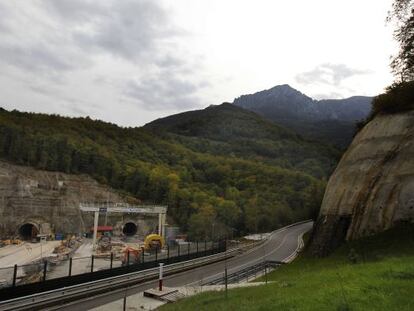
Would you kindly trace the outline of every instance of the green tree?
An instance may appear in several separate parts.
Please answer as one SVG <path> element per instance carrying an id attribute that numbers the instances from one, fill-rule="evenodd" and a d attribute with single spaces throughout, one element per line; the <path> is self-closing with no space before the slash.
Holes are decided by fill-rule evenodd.
<path id="1" fill-rule="evenodd" d="M 254 197 L 249 198 L 245 206 L 244 213 L 245 213 L 244 218 L 245 216 L 245 224 L 247 229 L 252 232 L 258 232 L 259 227 L 259 214 L 257 201 L 257 196 L 252 196 Z"/>
<path id="2" fill-rule="evenodd" d="M 393 21 L 397 24 L 397 28 L 394 33 L 394 37 L 398 42 L 400 46 L 398 54 L 392 59 L 391 66 L 392 69 L 397 78 L 397 82 L 406 82 L 414 80 L 414 0 L 394 0 L 393 7 L 389 14 L 388 21 Z"/>
<path id="3" fill-rule="evenodd" d="M 201 240 L 201 239 L 208 240 L 214 235 L 213 229 L 216 224 L 216 213 L 213 207 L 209 204 L 205 204 L 200 207 L 198 211 L 190 217 L 189 222 L 189 232 L 190 236 L 194 239 Z"/>
<path id="4" fill-rule="evenodd" d="M 218 219 L 223 222 L 223 224 L 229 227 L 233 227 L 239 220 L 239 219 L 241 212 L 240 208 L 238 207 L 234 201 L 225 200 L 220 198 L 217 203 L 216 212 L 217 210 Z"/>

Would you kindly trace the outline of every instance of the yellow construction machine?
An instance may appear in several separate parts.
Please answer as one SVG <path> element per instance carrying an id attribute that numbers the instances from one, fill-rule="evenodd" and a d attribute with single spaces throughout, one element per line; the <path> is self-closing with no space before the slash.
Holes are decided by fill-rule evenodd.
<path id="1" fill-rule="evenodd" d="M 149 252 L 151 252 L 160 251 L 164 246 L 165 242 L 163 237 L 157 234 L 151 234 L 147 236 L 146 237 L 144 241 L 144 249 Z"/>

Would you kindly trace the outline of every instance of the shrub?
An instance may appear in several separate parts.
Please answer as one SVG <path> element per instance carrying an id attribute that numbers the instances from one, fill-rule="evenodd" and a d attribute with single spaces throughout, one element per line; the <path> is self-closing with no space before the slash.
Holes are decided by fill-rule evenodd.
<path id="1" fill-rule="evenodd" d="M 395 83 L 387 88 L 385 93 L 379 95 L 374 98 L 372 105 L 372 109 L 370 115 L 366 119 L 356 123 L 354 136 L 370 121 L 378 114 L 389 114 L 407 111 L 414 110 L 414 81 L 407 82 Z"/>
<path id="2" fill-rule="evenodd" d="M 372 115 L 394 113 L 406 111 L 414 109 L 414 80 L 409 82 L 405 82 L 399 83 L 394 84 L 387 88 L 386 93 L 382 94 L 374 98 L 373 104 Z"/>

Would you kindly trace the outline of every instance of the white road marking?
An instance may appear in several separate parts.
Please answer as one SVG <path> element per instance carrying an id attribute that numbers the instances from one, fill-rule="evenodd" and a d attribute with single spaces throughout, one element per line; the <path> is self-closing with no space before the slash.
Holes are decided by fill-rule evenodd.
<path id="1" fill-rule="evenodd" d="M 265 255 L 257 258 L 248 262 L 233 268 L 228 270 L 232 271 L 237 270 L 243 267 L 251 265 L 256 262 L 264 261 L 263 260 L 264 258 L 269 256 L 277 251 L 282 247 L 285 242 L 287 237 L 292 234 L 297 232 L 297 230 L 294 231 L 285 235 L 282 240 L 278 247 L 277 247 L 270 252 L 265 254 Z M 276 234 L 283 232 L 287 230 L 288 229 L 284 228 L 282 230 L 276 231 L 269 237 L 267 241 L 263 243 L 262 247 L 271 242 L 271 238 Z M 305 232 L 301 233 L 298 237 L 298 245 L 294 252 L 284 259 L 282 261 L 284 262 L 285 260 L 293 255 L 295 255 L 299 247 L 300 236 L 304 236 L 302 235 L 309 230 L 308 228 Z M 214 279 L 219 276 L 224 274 L 222 273 L 224 272 L 220 272 L 215 274 L 204 279 L 204 281 L 207 280 Z M 189 286 L 194 285 L 200 282 L 199 280 L 193 282 L 187 283 L 182 286 Z M 251 253 L 253 251 L 257 251 L 257 249 L 253 249 L 248 252 L 247 251 L 244 255 Z M 301 230 L 303 230 L 302 227 Z"/>

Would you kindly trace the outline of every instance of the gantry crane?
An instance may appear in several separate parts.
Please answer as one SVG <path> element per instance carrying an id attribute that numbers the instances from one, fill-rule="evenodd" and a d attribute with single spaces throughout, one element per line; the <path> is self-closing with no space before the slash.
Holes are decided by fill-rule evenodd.
<path id="1" fill-rule="evenodd" d="M 158 215 L 158 234 L 163 237 L 165 236 L 165 226 L 166 218 L 167 206 L 148 205 L 132 205 L 121 203 L 80 203 L 79 207 L 82 212 L 94 212 L 93 242 L 93 249 L 96 250 L 96 243 L 99 214 L 121 213 L 125 213 L 127 214 L 131 213 L 153 215 Z"/>

